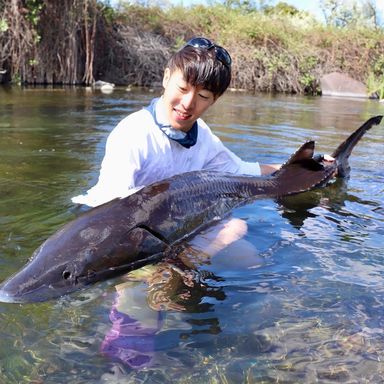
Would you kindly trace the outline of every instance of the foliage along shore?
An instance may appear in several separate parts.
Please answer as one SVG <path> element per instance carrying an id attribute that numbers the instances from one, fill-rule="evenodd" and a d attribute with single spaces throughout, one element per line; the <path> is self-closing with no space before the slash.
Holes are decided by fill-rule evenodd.
<path id="1" fill-rule="evenodd" d="M 96 80 L 102 80 L 122 85 L 151 86 L 161 83 L 164 66 L 169 56 L 193 36 L 205 36 L 228 49 L 233 59 L 233 79 L 230 87 L 255 92 L 260 91 L 317 94 L 319 90 L 319 80 L 324 74 L 335 71 L 341 71 L 366 84 L 371 93 L 383 88 L 380 80 L 384 72 L 384 30 L 375 26 L 353 24 L 341 27 L 325 25 L 304 12 L 274 8 L 269 11 L 228 6 L 218 3 L 207 6 L 199 5 L 186 8 L 180 6 L 164 9 L 134 5 L 125 5 L 115 9 L 96 0 L 65 0 L 58 2 L 46 0 L 7 0 L 0 3 L 0 66 L 2 81 L 23 84 L 91 84 Z"/>

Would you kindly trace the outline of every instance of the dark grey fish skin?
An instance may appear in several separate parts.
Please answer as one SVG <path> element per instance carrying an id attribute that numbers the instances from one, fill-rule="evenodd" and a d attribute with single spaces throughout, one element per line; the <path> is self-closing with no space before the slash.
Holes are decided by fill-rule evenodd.
<path id="1" fill-rule="evenodd" d="M 196 171 L 178 175 L 150 185 L 125 198 L 115 200 L 90 210 L 64 226 L 49 238 L 36 250 L 31 259 L 20 271 L 0 285 L 0 301 L 11 302 L 32 302 L 49 300 L 71 292 L 90 284 L 110 278 L 156 261 L 172 253 L 182 241 L 194 235 L 207 225 L 224 217 L 234 208 L 258 198 L 276 198 L 306 191 L 327 184 L 336 175 L 343 177 L 348 175 L 348 158 L 353 148 L 368 129 L 381 122 L 382 116 L 377 116 L 370 119 L 365 123 L 337 148 L 333 154 L 335 162 L 324 161 L 320 156 L 314 158 L 314 141 L 309 141 L 302 145 L 280 169 L 272 175 L 267 177 L 242 176 L 210 171 Z"/>

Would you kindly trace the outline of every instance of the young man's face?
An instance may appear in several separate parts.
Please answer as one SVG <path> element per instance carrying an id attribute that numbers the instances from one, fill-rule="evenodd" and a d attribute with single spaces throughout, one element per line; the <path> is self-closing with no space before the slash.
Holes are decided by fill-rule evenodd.
<path id="1" fill-rule="evenodd" d="M 164 95 L 163 95 L 167 116 L 170 124 L 173 128 L 186 132 L 191 129 L 194 123 L 216 100 L 213 93 L 200 86 L 195 87 L 185 81 L 184 77 L 181 71 L 176 69 L 172 74 L 168 68 L 165 71 L 163 79 Z"/>

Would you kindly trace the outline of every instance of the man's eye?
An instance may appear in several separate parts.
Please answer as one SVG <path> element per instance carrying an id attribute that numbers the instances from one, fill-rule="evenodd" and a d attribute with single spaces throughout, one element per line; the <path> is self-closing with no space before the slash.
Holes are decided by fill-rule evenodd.
<path id="1" fill-rule="evenodd" d="M 207 100 L 208 98 L 209 100 L 209 96 L 203 95 L 204 94 L 199 94 L 200 98 L 201 96 L 202 98 Z"/>

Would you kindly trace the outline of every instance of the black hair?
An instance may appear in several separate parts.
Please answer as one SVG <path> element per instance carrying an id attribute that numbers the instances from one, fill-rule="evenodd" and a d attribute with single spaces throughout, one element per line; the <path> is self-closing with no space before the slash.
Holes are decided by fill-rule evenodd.
<path id="1" fill-rule="evenodd" d="M 183 73 L 185 81 L 194 86 L 200 86 L 212 92 L 216 98 L 221 96 L 229 86 L 231 79 L 231 69 L 216 58 L 215 49 L 209 49 L 197 48 L 190 46 L 186 46 L 175 53 L 168 62 L 167 67 L 170 69 L 171 73 L 178 69 Z"/>

